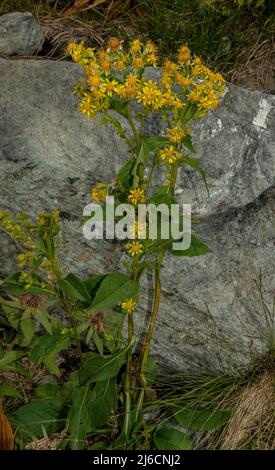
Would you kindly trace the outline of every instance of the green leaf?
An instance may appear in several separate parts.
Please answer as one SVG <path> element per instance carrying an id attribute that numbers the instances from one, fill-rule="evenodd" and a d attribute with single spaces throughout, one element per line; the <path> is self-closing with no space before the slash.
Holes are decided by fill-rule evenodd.
<path id="1" fill-rule="evenodd" d="M 20 392 L 15 388 L 10 385 L 6 384 L 2 385 L 0 385 L 0 397 L 7 396 L 7 397 L 16 398 L 20 399 L 22 396 Z"/>
<path id="2" fill-rule="evenodd" d="M 93 336 L 93 340 L 97 349 L 101 356 L 103 355 L 103 343 L 102 339 L 95 330 L 94 332 Z"/>
<path id="3" fill-rule="evenodd" d="M 35 330 L 34 324 L 32 319 L 30 318 L 23 319 L 23 317 L 20 323 L 21 328 L 26 342 L 26 345 L 29 345 L 33 337 Z"/>
<path id="4" fill-rule="evenodd" d="M 126 164 L 122 166 L 117 175 L 117 179 L 119 184 L 127 191 L 132 187 L 133 179 L 133 177 L 132 172 L 135 161 L 135 159 L 130 159 Z"/>
<path id="5" fill-rule="evenodd" d="M 124 320 L 126 315 L 121 311 L 111 310 L 106 317 L 105 324 L 105 329 L 107 334 L 112 336 L 109 340 L 105 338 L 105 343 L 109 351 L 112 353 L 116 352 L 118 348 L 122 341 L 122 336 L 121 332 Z"/>
<path id="6" fill-rule="evenodd" d="M 160 149 L 166 146 L 171 144 L 168 138 L 169 137 L 161 136 L 154 136 L 152 137 L 145 137 L 144 140 L 146 144 L 147 148 L 149 152 L 152 151 Z"/>
<path id="7" fill-rule="evenodd" d="M 196 153 L 196 151 L 192 144 L 192 138 L 190 134 L 185 135 L 181 141 L 181 142 L 184 146 L 185 147 L 192 153 Z"/>
<path id="8" fill-rule="evenodd" d="M 170 187 L 166 186 L 159 186 L 154 192 L 150 198 L 150 202 L 155 204 L 156 205 L 162 204 L 163 203 L 168 205 L 169 206 L 172 204 L 176 204 L 175 198 L 174 197 L 173 192 Z"/>
<path id="9" fill-rule="evenodd" d="M 124 273 L 115 272 L 110 274 L 103 280 L 98 289 L 94 300 L 91 305 L 91 310 L 94 311 L 105 310 L 113 307 L 126 298 L 135 296 L 138 291 L 138 283 L 131 280 Z"/>
<path id="10" fill-rule="evenodd" d="M 40 399 L 46 399 L 50 400 L 51 399 L 57 401 L 55 400 L 60 400 L 61 402 L 62 394 L 62 389 L 60 385 L 53 383 L 47 383 L 39 385 L 36 389 L 35 392 L 36 397 Z"/>
<path id="11" fill-rule="evenodd" d="M 128 349 L 132 347 L 135 341 L 135 338 L 133 338 L 126 348 L 120 351 L 116 354 L 103 357 L 95 353 L 90 353 L 87 360 L 84 365 L 82 370 L 80 373 L 80 380 L 81 384 L 85 384 L 87 382 L 97 382 L 107 380 L 112 378 L 116 376 L 119 372 L 122 366 L 125 362 L 125 356 Z"/>
<path id="12" fill-rule="evenodd" d="M 0 370 L 8 367 L 24 355 L 22 352 L 18 351 L 9 351 L 11 352 L 7 352 L 0 360 Z"/>
<path id="13" fill-rule="evenodd" d="M 230 410 L 218 410 L 214 411 L 208 410 L 199 410 L 186 408 L 174 407 L 173 406 L 174 416 L 180 424 L 189 429 L 192 430 L 210 431 L 218 428 L 222 426 L 228 422 L 232 414 Z"/>
<path id="14" fill-rule="evenodd" d="M 87 434 L 90 430 L 90 407 L 93 402 L 95 398 L 96 394 L 90 390 L 90 385 L 85 385 L 87 386 L 80 387 L 73 391 L 72 396 L 72 405 L 69 412 L 68 417 L 68 430 L 70 438 L 69 446 L 71 450 L 79 450 L 83 449 L 85 443 L 85 439 Z"/>
<path id="15" fill-rule="evenodd" d="M 71 339 L 69 335 L 62 335 L 58 329 L 53 332 L 52 336 L 43 335 L 35 339 L 30 354 L 31 360 L 36 364 L 44 363 L 54 374 L 59 375 L 59 370 L 55 360 L 56 355 L 71 345 Z"/>
<path id="16" fill-rule="evenodd" d="M 62 291 L 66 294 L 66 296 L 75 301 L 91 301 L 90 296 L 86 287 L 84 283 L 76 276 L 72 274 L 70 274 L 63 279 L 59 281 L 59 286 Z"/>
<path id="17" fill-rule="evenodd" d="M 192 103 L 192 104 L 190 103 L 185 110 L 184 114 L 181 115 L 181 120 L 182 124 L 186 124 L 187 123 L 194 118 L 196 114 L 198 109 L 196 105 Z"/>
<path id="18" fill-rule="evenodd" d="M 132 172 L 133 176 L 133 183 L 134 187 L 135 187 L 139 186 L 139 182 L 141 175 L 140 173 L 141 169 L 146 163 L 149 153 L 147 145 L 145 139 L 142 139 L 138 153 L 136 158 L 135 161 Z"/>
<path id="19" fill-rule="evenodd" d="M 91 298 L 93 298 L 96 293 L 97 290 L 103 280 L 106 276 L 107 275 L 94 275 L 84 280 L 83 282 Z"/>
<path id="20" fill-rule="evenodd" d="M 167 247 L 170 252 L 173 256 L 186 256 L 188 257 L 201 256 L 211 252 L 210 248 L 205 244 L 196 236 L 193 233 L 191 236 L 191 246 L 186 250 L 173 250 L 172 245 L 173 244 L 169 244 Z"/>
<path id="21" fill-rule="evenodd" d="M 61 430 L 65 427 L 65 414 L 63 406 L 61 403 L 44 400 L 37 400 L 23 406 L 16 411 L 11 418 L 11 423 L 15 426 L 26 428 L 27 431 L 32 433 L 38 438 L 43 437 L 43 427 L 48 435 L 50 435 Z"/>
<path id="22" fill-rule="evenodd" d="M 100 426 L 106 424 L 117 409 L 117 399 L 116 382 L 115 378 L 110 379 L 96 383 L 94 390 L 96 394 L 96 399 L 91 405 L 90 411 L 91 415 L 91 424 L 92 428 Z"/>
<path id="23" fill-rule="evenodd" d="M 157 429 L 153 436 L 153 440 L 155 447 L 159 450 L 192 450 L 192 441 L 187 435 L 180 431 L 176 429 L 166 427 L 162 427 Z"/>
<path id="24" fill-rule="evenodd" d="M 36 318 L 38 319 L 41 324 L 50 335 L 52 335 L 52 328 L 50 323 L 48 319 L 46 313 L 41 310 L 40 310 L 36 312 Z"/>

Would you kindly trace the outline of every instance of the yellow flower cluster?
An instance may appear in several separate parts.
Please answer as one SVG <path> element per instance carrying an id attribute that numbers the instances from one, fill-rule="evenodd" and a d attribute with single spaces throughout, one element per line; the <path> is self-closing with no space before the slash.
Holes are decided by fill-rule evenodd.
<path id="1" fill-rule="evenodd" d="M 101 182 L 99 182 L 92 188 L 91 193 L 92 200 L 97 203 L 104 202 L 105 202 L 105 200 L 108 195 L 108 187 L 105 183 Z"/>
<path id="2" fill-rule="evenodd" d="M 29 225 L 32 226 L 29 219 L 23 220 L 22 214 L 17 214 L 17 217 L 13 218 L 8 211 L 0 211 L 0 227 L 6 231 L 13 240 L 19 243 L 27 249 L 34 249 L 35 247 L 33 240 L 29 233 L 28 234 Z"/>
<path id="3" fill-rule="evenodd" d="M 187 133 L 187 129 L 184 128 L 179 126 L 172 127 L 167 129 L 167 135 L 169 139 L 172 143 L 180 143 L 184 137 Z"/>
<path id="4" fill-rule="evenodd" d="M 135 309 L 136 303 L 132 298 L 127 298 L 129 299 L 125 299 L 121 304 L 121 308 L 127 312 L 129 314 L 133 313 L 134 309 Z"/>
<path id="5" fill-rule="evenodd" d="M 166 59 L 162 67 L 162 73 L 159 81 L 147 80 L 144 74 L 145 67 L 150 65 L 157 66 L 157 47 L 150 41 L 144 43 L 138 39 L 133 40 L 125 52 L 122 41 L 116 38 L 110 38 L 106 49 L 85 48 L 83 44 L 69 43 L 67 50 L 73 60 L 84 68 L 86 73 L 86 79 L 77 85 L 76 90 L 81 97 L 80 111 L 89 118 L 94 118 L 98 113 L 106 111 L 112 107 L 111 97 L 116 97 L 124 101 L 136 100 L 147 112 L 171 110 L 177 112 L 183 110 L 190 102 L 195 104 L 199 110 L 204 111 L 216 108 L 224 89 L 224 79 L 220 74 L 212 72 L 209 68 L 203 65 L 200 58 L 192 56 L 189 48 L 185 45 L 180 47 L 176 63 Z M 171 141 L 175 143 L 179 136 L 171 134 Z"/>
<path id="6" fill-rule="evenodd" d="M 21 212 L 11 216 L 8 211 L 0 211 L 0 228 L 4 229 L 17 244 L 22 248 L 22 252 L 17 255 L 18 267 L 25 270 L 20 275 L 20 281 L 27 287 L 31 287 L 34 282 L 34 278 L 28 271 L 33 271 L 39 266 L 45 271 L 49 279 L 61 272 L 59 262 L 54 259 L 48 259 L 46 251 L 41 243 L 41 238 L 44 240 L 52 240 L 59 233 L 59 212 L 55 209 L 52 213 L 44 212 L 39 213 L 37 222 L 30 219 L 25 213 Z"/>

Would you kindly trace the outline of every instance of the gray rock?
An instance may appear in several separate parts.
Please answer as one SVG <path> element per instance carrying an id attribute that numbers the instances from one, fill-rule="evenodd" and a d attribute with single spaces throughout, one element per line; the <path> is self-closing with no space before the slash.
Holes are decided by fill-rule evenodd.
<path id="1" fill-rule="evenodd" d="M 43 42 L 43 30 L 39 24 L 30 12 L 13 12 L 0 16 L 0 55 L 31 55 L 34 53 L 39 51 Z"/>
<path id="2" fill-rule="evenodd" d="M 196 229 L 200 236 L 212 248 L 212 253 L 199 258 L 182 258 L 167 256 L 162 276 L 163 293 L 153 349 L 160 365 L 195 371 L 200 369 L 236 371 L 236 366 L 248 364 L 260 353 L 264 353 L 268 348 L 272 327 L 265 313 L 255 281 L 262 282 L 264 299 L 267 307 L 271 310 L 275 287 L 275 126 L 275 97 L 230 86 L 219 109 L 213 112 L 204 120 L 197 123 L 194 130 L 194 142 L 208 175 L 210 194 L 208 199 L 203 184 L 196 175 L 182 171 L 178 179 L 177 193 L 181 202 L 191 202 L 201 223 Z M 1 59 L 0 64 L 0 195 L 2 209 L 25 210 L 33 214 L 41 210 L 60 209 L 63 222 L 63 260 L 70 270 L 81 275 L 109 270 L 122 265 L 117 261 L 121 251 L 118 243 L 107 241 L 88 241 L 83 238 L 80 222 L 84 205 L 90 201 L 90 188 L 98 180 L 109 182 L 127 156 L 127 150 L 109 127 L 101 126 L 97 120 L 88 121 L 77 112 L 78 100 L 71 91 L 81 75 L 80 69 L 73 63 L 50 61 L 10 61 Z M 3 276 L 15 268 L 15 246 L 1 234 L 0 272 Z M 143 280 L 144 288 L 140 309 L 136 317 L 141 332 L 146 310 L 151 303 L 150 296 L 152 281 L 149 276 Z M 157 122 L 150 122 L 151 128 L 159 131 Z"/>

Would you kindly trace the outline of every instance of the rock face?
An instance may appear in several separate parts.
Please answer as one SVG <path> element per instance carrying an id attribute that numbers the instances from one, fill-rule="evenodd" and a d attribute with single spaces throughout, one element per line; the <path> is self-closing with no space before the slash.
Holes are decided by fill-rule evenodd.
<path id="1" fill-rule="evenodd" d="M 43 41 L 43 30 L 36 20 L 30 12 L 13 12 L 15 13 L 10 13 L 0 16 L 0 54 L 11 55 L 31 55 L 36 52 L 41 48 Z"/>
<path id="2" fill-rule="evenodd" d="M 161 364 L 181 370 L 228 370 L 233 374 L 237 366 L 249 363 L 255 355 L 266 351 L 271 331 L 271 321 L 265 316 L 260 294 L 255 283 L 262 281 L 264 299 L 270 310 L 275 288 L 275 97 L 230 86 L 219 109 L 197 124 L 194 130 L 194 142 L 208 175 L 210 194 L 208 199 L 202 182 L 194 175 L 183 172 L 179 175 L 177 192 L 180 202 L 192 202 L 193 209 L 202 222 L 196 229 L 200 236 L 212 248 L 212 253 L 199 258 L 180 258 L 167 256 L 162 276 L 163 293 L 153 350 Z M 41 210 L 60 209 L 64 224 L 63 235 L 64 242 L 62 255 L 65 263 L 74 273 L 83 274 L 114 269 L 120 254 L 119 245 L 113 242 L 86 241 L 79 226 L 84 205 L 90 201 L 90 187 L 98 180 L 110 181 L 127 156 L 126 149 L 109 127 L 102 126 L 96 121 L 88 121 L 77 112 L 77 99 L 72 93 L 72 89 L 81 75 L 80 69 L 73 63 L 50 61 L 10 61 L 2 59 L 0 63 L 0 188 L 1 209 L 24 210 L 34 214 Z M 15 247 L 1 234 L 0 269 L 2 275 L 9 273 L 15 267 Z M 150 304 L 151 279 L 144 279 L 143 307 L 137 315 L 137 322 L 142 329 L 145 310 Z M 150 123 L 152 128 L 157 127 L 157 123 Z"/>

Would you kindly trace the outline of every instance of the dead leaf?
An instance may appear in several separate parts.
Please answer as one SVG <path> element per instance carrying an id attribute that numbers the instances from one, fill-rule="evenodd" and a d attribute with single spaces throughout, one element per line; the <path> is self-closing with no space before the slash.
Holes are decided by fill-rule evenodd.
<path id="1" fill-rule="evenodd" d="M 6 416 L 4 414 L 2 407 L 2 400 L 0 397 L 0 450 L 13 450 L 14 448 L 14 440 L 12 428 L 10 423 Z"/>

